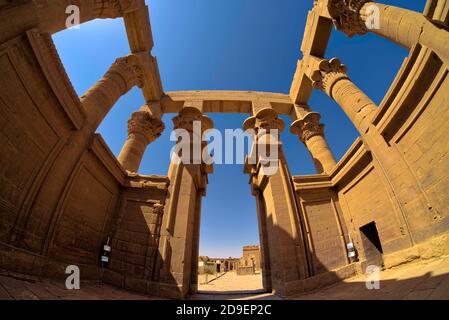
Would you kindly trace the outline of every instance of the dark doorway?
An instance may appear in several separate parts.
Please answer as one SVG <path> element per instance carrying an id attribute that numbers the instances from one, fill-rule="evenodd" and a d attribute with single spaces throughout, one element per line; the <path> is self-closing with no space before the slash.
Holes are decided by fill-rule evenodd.
<path id="1" fill-rule="evenodd" d="M 372 265 L 383 266 L 383 252 L 382 247 L 375 221 L 365 225 L 360 228 L 362 243 L 364 250 L 367 266 Z"/>

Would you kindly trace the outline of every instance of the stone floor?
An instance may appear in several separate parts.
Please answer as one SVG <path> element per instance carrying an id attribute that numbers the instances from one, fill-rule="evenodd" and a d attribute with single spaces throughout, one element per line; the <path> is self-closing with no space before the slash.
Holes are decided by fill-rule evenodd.
<path id="1" fill-rule="evenodd" d="M 199 274 L 198 277 L 198 284 L 201 285 L 207 283 L 205 282 L 210 282 L 214 281 L 218 278 L 222 277 L 225 273 L 226 272 L 221 272 L 223 273 L 215 274 Z"/>
<path id="2" fill-rule="evenodd" d="M 107 285 L 95 283 L 81 283 L 80 290 L 66 290 L 64 281 L 48 280 L 43 280 L 28 276 L 2 271 L 0 274 L 0 300 L 101 300 L 105 299 L 112 300 L 153 300 L 156 298 L 133 293 Z"/>
<path id="3" fill-rule="evenodd" d="M 360 299 L 364 300 L 393 299 L 419 300 L 424 299 L 440 299 L 449 300 L 449 257 L 431 260 L 418 261 L 381 272 L 380 280 L 380 290 L 367 290 L 365 284 L 366 276 L 355 277 L 334 285 L 310 293 L 293 296 L 292 299 L 319 299 L 342 300 Z M 45 280 L 4 271 L 0 271 L 0 300 L 22 299 L 33 300 L 90 300 L 101 299 L 124 300 L 150 300 L 155 298 L 130 292 L 110 286 L 96 283 L 81 283 L 81 290 L 66 290 L 63 281 Z M 267 300 L 280 299 L 272 294 L 260 292 L 262 285 L 261 275 L 240 277 L 233 273 L 228 273 L 207 285 L 199 287 L 204 293 L 195 295 L 191 299 L 242 299 Z"/>
<path id="4" fill-rule="evenodd" d="M 303 299 L 348 300 L 356 299 L 361 300 L 413 300 L 436 299 L 449 300 L 449 257 L 437 259 L 417 261 L 380 272 L 380 290 L 368 290 L 366 287 L 366 276 L 358 276 L 319 290 L 310 293 L 298 295 L 290 298 L 305 300 Z"/>
<path id="5" fill-rule="evenodd" d="M 260 273 L 255 275 L 238 276 L 234 270 L 223 274 L 215 280 L 211 281 L 207 284 L 200 284 L 198 288 L 200 293 L 192 298 L 195 299 L 205 299 L 209 300 L 218 299 L 240 299 L 253 298 L 263 296 L 273 296 L 270 294 L 266 294 L 263 289 L 262 276 Z"/>

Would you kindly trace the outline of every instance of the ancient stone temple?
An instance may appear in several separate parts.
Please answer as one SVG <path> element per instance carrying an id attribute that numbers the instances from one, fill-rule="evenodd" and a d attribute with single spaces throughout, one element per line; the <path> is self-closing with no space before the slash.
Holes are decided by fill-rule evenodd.
<path id="1" fill-rule="evenodd" d="M 147 6 L 143 0 L 75 1 L 81 10 L 81 23 L 98 18 L 123 18 L 130 46 L 130 55 L 117 58 L 104 75 L 81 97 L 75 93 L 52 41 L 52 34 L 66 28 L 66 8 L 72 1 L 0 1 L 0 151 L 0 268 L 43 277 L 65 279 L 67 265 L 79 265 L 83 280 L 98 280 L 108 284 L 161 297 L 183 298 L 197 291 L 200 216 L 202 199 L 206 194 L 209 174 L 213 174 L 212 166 L 205 163 L 172 163 L 166 176 L 145 176 L 138 173 L 144 150 L 164 131 L 163 114 L 173 114 L 174 125 L 194 135 L 193 121 L 201 121 L 203 131 L 215 125 L 204 113 L 245 113 L 249 119 L 241 126 L 258 132 L 264 128 L 283 130 L 285 125 L 278 115 L 289 115 L 293 122 L 289 129 L 308 150 L 317 172 L 306 176 L 291 176 L 281 143 L 277 144 L 279 170 L 273 175 L 264 174 L 263 163 L 246 163 L 245 168 L 257 206 L 260 235 L 262 273 L 265 290 L 283 297 L 318 288 L 364 272 L 368 265 L 383 265 L 385 269 L 412 261 L 449 254 L 449 76 L 449 0 L 429 0 L 423 14 L 364 0 L 315 0 L 311 5 L 301 48 L 303 57 L 298 63 L 289 95 L 274 93 L 217 91 L 165 92 L 162 87 L 157 61 L 152 55 L 153 42 Z M 351 70 L 337 57 L 327 57 L 326 50 L 333 27 L 349 36 L 373 33 L 408 49 L 409 53 L 382 102 L 378 106 L 351 79 Z M 322 90 L 341 107 L 361 135 L 337 163 L 327 142 L 320 116 L 308 102 L 313 90 Z M 95 131 L 119 98 L 135 86 L 142 90 L 146 103 L 129 113 L 128 138 L 118 158 L 114 156 L 101 136 Z M 109 264 L 101 266 L 100 257 L 106 242 L 111 246 Z M 369 27 L 375 10 L 379 20 L 378 27 Z M 357 254 L 349 258 L 352 243 Z"/>

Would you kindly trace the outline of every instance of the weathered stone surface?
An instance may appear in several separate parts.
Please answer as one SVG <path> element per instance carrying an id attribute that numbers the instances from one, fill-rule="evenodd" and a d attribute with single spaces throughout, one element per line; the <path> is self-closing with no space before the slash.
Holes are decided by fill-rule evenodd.
<path id="1" fill-rule="evenodd" d="M 201 162 L 197 164 L 172 163 L 167 176 L 142 176 L 136 173 L 148 144 L 158 138 L 164 128 L 161 118 L 165 113 L 178 113 L 173 120 L 176 129 L 185 129 L 193 135 L 193 121 L 201 121 L 203 132 L 214 126 L 204 112 L 246 113 L 251 115 L 243 127 L 255 129 L 256 143 L 264 143 L 279 151 L 279 170 L 273 175 L 264 174 L 264 163 L 247 164 L 244 171 L 250 175 L 251 190 L 256 198 L 260 236 L 262 282 L 265 290 L 284 296 L 318 288 L 364 272 L 376 253 L 375 262 L 387 268 L 426 262 L 449 254 L 449 204 L 448 117 L 449 80 L 447 76 L 449 54 L 448 9 L 445 0 L 430 0 L 424 14 L 362 0 L 316 0 L 309 14 L 302 44 L 303 59 L 298 63 L 290 95 L 257 92 L 207 91 L 163 92 L 156 60 L 151 54 L 153 44 L 147 6 L 143 0 L 123 1 L 77 1 L 83 11 L 82 22 L 98 18 L 123 17 L 131 50 L 130 54 L 117 60 L 99 81 L 81 97 L 76 96 L 50 35 L 65 28 L 65 7 L 69 1 L 29 1 L 0 5 L 0 179 L 0 268 L 42 277 L 64 278 L 66 265 L 79 265 L 84 279 L 99 280 L 132 290 L 174 298 L 183 298 L 197 290 L 197 267 L 201 201 L 206 192 L 211 167 Z M 347 67 L 338 60 L 324 58 L 333 23 L 348 36 L 373 32 L 409 49 L 410 53 L 379 107 L 350 80 Z M 313 89 L 322 90 L 342 108 L 361 135 L 337 164 L 327 144 L 319 115 L 307 105 Z M 142 90 L 146 104 L 131 116 L 127 140 L 118 161 L 96 130 L 118 99 L 136 85 Z M 292 116 L 292 133 L 298 135 L 311 154 L 319 174 L 295 177 L 290 174 L 279 137 L 284 125 L 280 114 Z M 382 298 L 397 298 L 401 287 L 408 298 L 447 297 L 447 280 L 436 277 L 430 280 L 414 279 L 389 283 L 389 291 Z M 4 282 L 9 291 L 0 286 L 0 297 L 29 299 L 42 298 L 75 298 L 58 286 L 47 292 L 36 286 L 26 287 L 9 279 Z M 366 26 L 372 4 L 380 10 L 380 28 L 371 29 Z M 111 245 L 110 262 L 103 265 L 99 260 L 105 244 Z M 440 274 L 448 270 L 429 262 L 423 269 Z M 356 257 L 348 259 L 347 243 L 355 245 Z"/>

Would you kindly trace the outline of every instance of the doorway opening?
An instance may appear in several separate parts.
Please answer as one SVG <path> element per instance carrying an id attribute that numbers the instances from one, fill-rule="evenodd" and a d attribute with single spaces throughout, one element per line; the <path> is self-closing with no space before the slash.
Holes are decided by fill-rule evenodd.
<path id="1" fill-rule="evenodd" d="M 382 246 L 377 228 L 374 221 L 365 225 L 360 228 L 362 243 L 364 250 L 367 265 L 383 266 L 383 251 Z"/>
<path id="2" fill-rule="evenodd" d="M 266 292 L 263 279 L 263 244 L 261 238 L 260 218 L 258 212 L 257 200 L 252 193 L 248 180 L 248 176 L 243 173 L 244 169 L 242 164 L 237 161 L 237 144 L 234 139 L 234 164 L 215 164 L 213 173 L 208 176 L 208 184 L 205 197 L 202 199 L 199 232 L 199 249 L 196 256 L 197 272 L 192 276 L 197 278 L 197 293 L 216 294 L 249 294 Z M 215 127 L 224 135 L 226 129 L 240 129 L 242 124 L 249 115 L 243 114 L 211 114 Z M 249 141 L 245 141 L 245 155 L 250 148 Z"/>

